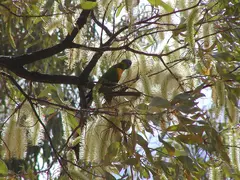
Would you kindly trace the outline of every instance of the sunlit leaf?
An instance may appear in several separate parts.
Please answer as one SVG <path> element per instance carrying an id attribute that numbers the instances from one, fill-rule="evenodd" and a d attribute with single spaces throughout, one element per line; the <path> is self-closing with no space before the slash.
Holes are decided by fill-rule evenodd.
<path id="1" fill-rule="evenodd" d="M 16 48 L 16 44 L 13 37 L 12 32 L 12 27 L 11 29 L 12 23 L 11 22 L 11 18 L 9 18 L 9 20 L 7 28 L 7 33 L 9 41 L 11 45 L 14 49 Z"/>
<path id="2" fill-rule="evenodd" d="M 116 17 L 118 17 L 122 11 L 122 10 L 124 6 L 124 4 L 122 2 L 119 8 L 118 8 L 116 13 Z"/>
<path id="3" fill-rule="evenodd" d="M 116 156 L 120 148 L 120 144 L 121 146 L 120 142 L 115 142 L 111 144 L 108 148 L 108 154 L 112 156 L 112 157 Z"/>
<path id="4" fill-rule="evenodd" d="M 71 146 L 73 147 L 80 143 L 81 139 L 80 135 L 79 137 L 76 138 L 72 141 Z"/>
<path id="5" fill-rule="evenodd" d="M 183 125 L 179 124 L 180 125 L 174 125 L 167 128 L 167 131 L 178 131 L 189 132 L 200 133 L 200 134 L 204 131 L 210 130 L 209 129 L 209 127 L 208 126 L 204 126 L 190 125 L 185 125 L 187 126 Z"/>
<path id="6" fill-rule="evenodd" d="M 97 6 L 97 2 L 90 1 L 86 1 L 80 4 L 80 8 L 81 8 L 85 10 L 89 10 L 93 9 Z"/>
<path id="7" fill-rule="evenodd" d="M 8 168 L 4 161 L 0 159 L 0 174 L 3 175 L 7 175 L 8 173 Z"/>
<path id="8" fill-rule="evenodd" d="M 148 105 L 144 104 L 146 103 L 142 103 L 136 106 L 138 107 L 135 107 L 139 110 L 143 110 L 144 111 L 148 109 Z"/>
<path id="9" fill-rule="evenodd" d="M 170 5 L 166 3 L 161 0 L 148 0 L 149 3 L 153 6 L 160 6 L 164 8 L 167 12 L 172 12 L 174 10 Z"/>
<path id="10" fill-rule="evenodd" d="M 151 176 L 150 175 L 147 168 L 145 168 L 141 166 L 140 167 L 140 173 L 142 177 L 147 179 Z"/>
<path id="11" fill-rule="evenodd" d="M 72 129 L 74 129 L 79 126 L 79 124 L 77 120 L 74 116 L 70 115 L 67 115 L 67 120 Z M 81 132 L 79 127 L 77 130 L 78 134 L 82 134 L 79 132 Z"/>

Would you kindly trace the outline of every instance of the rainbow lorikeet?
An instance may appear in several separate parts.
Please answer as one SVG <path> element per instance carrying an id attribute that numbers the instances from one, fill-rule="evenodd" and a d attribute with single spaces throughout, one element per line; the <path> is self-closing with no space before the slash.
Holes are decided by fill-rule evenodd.
<path id="1" fill-rule="evenodd" d="M 124 70 L 130 68 L 131 64 L 132 64 L 131 60 L 127 59 L 125 59 L 120 62 L 121 63 L 116 64 L 109 68 L 107 72 L 103 74 L 101 78 L 99 79 L 98 84 L 101 84 L 101 87 L 99 88 L 99 92 L 105 94 L 105 99 L 108 101 L 109 100 L 111 100 L 111 98 L 109 99 L 106 98 L 107 97 L 106 95 L 111 92 L 114 86 L 116 86 L 116 85 L 120 79 L 122 74 Z M 91 90 L 86 97 L 87 101 L 87 104 L 92 101 L 92 90 Z"/>

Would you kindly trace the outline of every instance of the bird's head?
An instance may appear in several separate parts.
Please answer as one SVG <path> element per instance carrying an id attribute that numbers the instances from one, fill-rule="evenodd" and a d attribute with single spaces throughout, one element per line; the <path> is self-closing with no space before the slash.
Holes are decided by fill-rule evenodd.
<path id="1" fill-rule="evenodd" d="M 132 63 L 131 60 L 127 59 L 123 59 L 125 60 L 122 60 L 120 64 L 121 64 L 122 67 L 120 68 L 125 69 L 131 68 L 130 67 Z"/>

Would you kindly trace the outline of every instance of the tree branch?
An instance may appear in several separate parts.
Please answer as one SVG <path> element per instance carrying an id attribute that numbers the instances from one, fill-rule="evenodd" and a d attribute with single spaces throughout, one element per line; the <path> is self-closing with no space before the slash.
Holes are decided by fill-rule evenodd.
<path id="1" fill-rule="evenodd" d="M 108 36 L 112 36 L 113 34 L 105 25 L 98 21 L 98 20 L 95 16 L 93 12 L 91 12 L 91 17 L 97 25 L 103 29 L 106 33 Z"/>
<path id="2" fill-rule="evenodd" d="M 81 80 L 82 78 L 74 77 L 76 76 L 55 75 L 51 75 L 43 74 L 35 72 L 30 72 L 23 68 L 24 65 L 32 63 L 42 59 L 50 57 L 70 47 L 73 40 L 76 36 L 79 31 L 86 23 L 91 10 L 83 10 L 80 15 L 76 23 L 76 27 L 72 30 L 71 34 L 68 34 L 64 40 L 60 43 L 54 46 L 45 49 L 15 57 L 7 56 L 1 56 L 0 59 L 0 66 L 8 69 L 20 77 L 24 78 L 28 80 L 47 83 L 66 84 L 81 84 Z"/>
<path id="3" fill-rule="evenodd" d="M 43 74 L 36 72 L 30 72 L 25 69 L 26 68 L 20 67 L 10 67 L 9 70 L 16 74 L 18 76 L 26 79 L 31 81 L 47 83 L 62 84 L 73 84 L 77 85 L 81 84 L 85 84 L 83 81 L 76 76 L 60 75 L 55 75 Z"/>
<path id="4" fill-rule="evenodd" d="M 76 23 L 76 27 L 72 30 L 71 34 L 68 34 L 64 40 L 60 43 L 56 45 L 49 48 L 48 48 L 31 53 L 25 54 L 24 55 L 13 58 L 9 63 L 10 65 L 14 65 L 21 66 L 32 63 L 39 60 L 50 57 L 70 47 L 71 43 L 74 39 L 81 28 L 86 24 L 87 20 L 88 17 L 91 11 L 89 10 L 83 10 L 78 19 Z"/>
<path id="5" fill-rule="evenodd" d="M 62 164 L 61 158 L 58 153 L 53 144 L 52 140 L 50 136 L 47 132 L 47 129 L 45 125 L 40 118 L 37 112 L 31 99 L 24 91 L 19 84 L 15 81 L 13 77 L 6 73 L 2 72 L 1 73 L 2 75 L 7 77 L 17 88 L 21 93 L 26 98 L 30 105 L 33 111 L 33 112 L 38 120 L 38 121 L 41 125 L 46 133 L 48 139 L 53 151 L 56 156 L 57 159 L 59 163 L 70 179 L 72 179 L 66 168 L 63 163 Z"/>

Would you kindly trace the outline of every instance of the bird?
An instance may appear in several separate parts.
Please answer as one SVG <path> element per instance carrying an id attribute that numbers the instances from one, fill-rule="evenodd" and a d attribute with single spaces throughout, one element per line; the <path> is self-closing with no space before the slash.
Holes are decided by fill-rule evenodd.
<path id="1" fill-rule="evenodd" d="M 98 92 L 103 93 L 107 102 L 110 102 L 112 98 L 112 97 L 108 94 L 112 92 L 112 91 L 119 81 L 124 71 L 125 70 L 130 68 L 132 64 L 132 61 L 128 59 L 124 59 L 119 63 L 114 65 L 107 70 L 108 71 L 101 76 L 97 84 L 100 85 Z M 88 94 L 87 94 L 86 98 L 87 104 L 91 103 L 93 98 L 92 92 L 92 88 Z"/>

